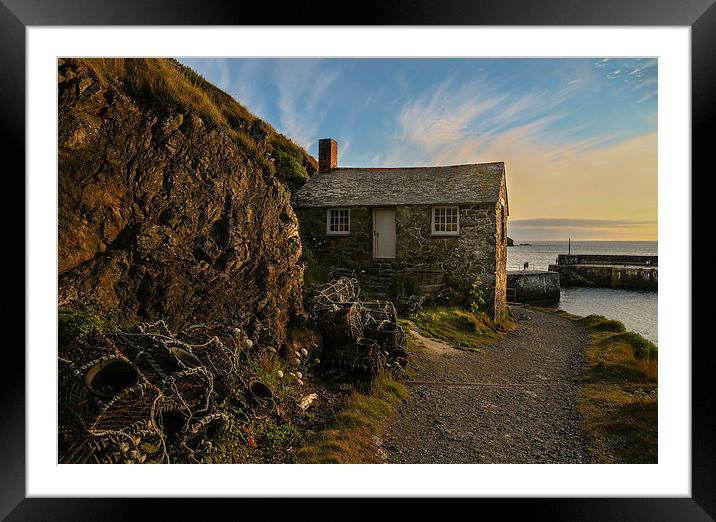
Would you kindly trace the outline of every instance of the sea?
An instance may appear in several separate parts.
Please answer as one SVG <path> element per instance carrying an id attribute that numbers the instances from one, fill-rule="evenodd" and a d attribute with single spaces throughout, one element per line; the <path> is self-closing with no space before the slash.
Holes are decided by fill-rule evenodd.
<path id="1" fill-rule="evenodd" d="M 597 314 L 623 322 L 627 329 L 636 332 L 658 345 L 658 293 L 654 291 L 620 290 L 601 288 L 562 287 L 557 308 L 581 316 Z M 547 270 L 550 264 L 556 264 L 557 254 L 567 254 L 570 247 L 567 241 L 515 241 L 513 246 L 508 248 L 507 270 L 521 270 L 525 262 L 529 262 L 529 270 Z M 571 254 L 605 254 L 658 255 L 658 241 L 571 241 Z"/>

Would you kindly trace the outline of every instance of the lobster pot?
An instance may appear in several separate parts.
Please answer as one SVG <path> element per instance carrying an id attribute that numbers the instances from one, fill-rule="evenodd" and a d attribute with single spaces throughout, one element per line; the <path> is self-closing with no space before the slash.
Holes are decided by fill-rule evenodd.
<path id="1" fill-rule="evenodd" d="M 59 426 L 60 432 L 74 427 L 81 426 L 83 430 L 90 425 L 99 413 L 125 391 L 137 385 L 145 383 L 136 367 L 121 355 L 107 355 L 96 360 L 88 362 L 79 367 L 74 364 L 64 364 L 60 366 L 59 411 Z M 66 426 L 66 421 L 72 425 Z"/>
<path id="2" fill-rule="evenodd" d="M 323 337 L 326 345 L 335 347 L 355 343 L 357 339 L 363 336 L 363 319 L 362 308 L 359 303 L 345 303 L 318 323 L 323 335 Z"/>
<path id="3" fill-rule="evenodd" d="M 399 325 L 388 320 L 383 320 L 379 322 L 374 322 L 365 328 L 365 336 L 376 340 L 382 350 L 387 352 L 392 356 L 407 357 L 405 330 Z"/>
<path id="4" fill-rule="evenodd" d="M 168 411 L 179 412 L 186 419 L 191 419 L 208 411 L 210 407 L 210 400 L 213 389 L 213 376 L 205 367 L 197 367 L 175 373 L 162 382 L 162 392 L 164 396 L 162 403 L 162 411 Z"/>
<path id="5" fill-rule="evenodd" d="M 351 302 L 357 300 L 359 293 L 359 288 L 357 280 L 353 278 L 341 277 L 323 286 L 322 292 L 335 303 L 346 302 Z"/>
<path id="6" fill-rule="evenodd" d="M 121 392 L 100 409 L 88 427 L 88 432 L 93 435 L 102 435 L 108 433 L 135 431 L 138 435 L 142 432 L 154 431 L 153 420 L 157 412 L 157 405 L 161 397 L 161 393 L 157 387 L 150 384 L 138 384 Z"/>
<path id="7" fill-rule="evenodd" d="M 383 320 L 389 321 L 396 324 L 398 319 L 397 315 L 397 311 L 393 303 L 389 301 L 384 301 L 378 300 L 376 301 L 367 301 L 363 303 L 363 306 L 366 314 L 373 320 L 379 322 Z"/>
<path id="8" fill-rule="evenodd" d="M 222 413 L 217 412 L 205 416 L 195 421 L 186 428 L 182 433 L 181 441 L 180 445 L 185 445 L 191 448 L 195 448 L 198 443 L 203 439 L 211 439 L 221 434 L 227 425 L 228 417 Z"/>
<path id="9" fill-rule="evenodd" d="M 58 363 L 58 440 L 60 451 L 86 433 L 85 421 L 90 417 L 97 407 L 93 397 L 82 381 L 80 373 L 69 363 L 60 359 Z"/>
<path id="10" fill-rule="evenodd" d="M 159 384 L 169 376 L 173 372 L 168 368 L 176 368 L 176 363 L 171 360 L 172 356 L 164 349 L 158 349 L 151 351 L 144 351 L 136 355 L 135 362 L 138 369 L 146 378 L 149 382 Z"/>
<path id="11" fill-rule="evenodd" d="M 183 363 L 187 367 L 204 366 L 210 370 L 217 380 L 225 381 L 227 377 L 236 371 L 239 366 L 238 350 L 235 345 L 230 341 L 226 343 L 217 344 L 213 342 L 206 346 L 194 349 L 190 355 L 192 359 L 187 358 L 185 353 L 183 357 Z"/>
<path id="12" fill-rule="evenodd" d="M 320 316 L 335 310 L 336 306 L 341 303 L 357 301 L 359 293 L 359 288 L 357 280 L 353 278 L 342 277 L 326 284 L 317 286 L 313 288 L 307 301 L 307 308 L 313 317 Z"/>
<path id="13" fill-rule="evenodd" d="M 398 333 L 398 325 L 387 320 L 384 320 L 379 323 L 377 330 L 377 336 L 376 340 L 383 349 L 396 345 L 396 337 Z"/>
<path id="14" fill-rule="evenodd" d="M 85 436 L 79 440 L 67 451 L 61 454 L 59 458 L 59 463 L 64 464 L 89 463 L 92 464 L 104 464 L 125 463 L 130 459 L 130 455 L 137 452 L 138 439 L 127 434 L 119 432 L 115 434 L 108 434 L 101 436 Z"/>
<path id="15" fill-rule="evenodd" d="M 155 426 L 146 421 L 135 426 L 135 430 L 106 432 L 99 435 L 88 434 L 78 439 L 74 445 L 67 451 L 61 453 L 59 460 L 60 464 L 90 463 L 104 464 L 125 463 L 161 462 L 165 461 L 163 450 L 164 446 L 164 438 L 162 432 Z"/>
<path id="16" fill-rule="evenodd" d="M 374 375 L 381 371 L 383 366 L 383 360 L 378 343 L 374 339 L 360 338 L 353 343 L 342 348 L 333 351 L 329 360 L 330 366 L 347 370 L 357 373 L 362 373 Z"/>
<path id="17" fill-rule="evenodd" d="M 403 328 L 397 324 L 386 321 L 383 321 L 380 326 L 379 333 L 379 341 L 382 348 L 388 352 L 391 356 L 400 357 L 407 357 L 406 340 L 405 332 Z"/>
<path id="18" fill-rule="evenodd" d="M 122 350 L 117 345 L 112 338 L 96 330 L 94 330 L 82 336 L 68 347 L 65 347 L 57 354 L 62 358 L 70 361 L 74 369 L 83 371 L 97 361 L 103 359 L 111 357 L 119 357 L 123 356 Z"/>

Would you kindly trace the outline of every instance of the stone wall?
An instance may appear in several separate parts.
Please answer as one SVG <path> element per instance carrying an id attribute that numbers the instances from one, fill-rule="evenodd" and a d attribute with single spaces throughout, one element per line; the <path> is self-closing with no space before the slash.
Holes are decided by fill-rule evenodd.
<path id="1" fill-rule="evenodd" d="M 317 254 L 331 257 L 343 266 L 364 270 L 393 270 L 397 272 L 435 271 L 444 273 L 449 280 L 454 279 L 472 280 L 479 275 L 491 306 L 497 317 L 504 311 L 506 304 L 506 232 L 501 236 L 497 233 L 501 230 L 495 204 L 476 204 L 460 206 L 460 236 L 433 236 L 431 232 L 432 216 L 432 207 L 427 205 L 413 206 L 401 206 L 396 208 L 396 258 L 391 260 L 386 259 L 374 260 L 372 256 L 372 209 L 365 207 L 351 207 L 351 233 L 347 236 L 331 236 L 326 234 L 326 208 L 297 208 L 302 242 Z M 502 236 L 502 245 L 497 245 L 497 238 Z"/>
<path id="2" fill-rule="evenodd" d="M 538 303 L 543 302 L 558 302 L 560 298 L 560 276 L 558 272 L 542 271 L 519 270 L 507 272 L 508 288 L 508 297 L 515 302 L 526 303 L 534 302 Z"/>
<path id="3" fill-rule="evenodd" d="M 575 254 L 571 255 L 563 254 L 559 254 L 556 261 L 557 265 L 572 265 L 576 264 L 595 265 L 614 265 L 637 266 L 658 266 L 658 256 L 640 255 L 603 255 Z"/>
<path id="4" fill-rule="evenodd" d="M 506 295 L 507 281 L 507 259 L 508 233 L 507 226 L 509 211 L 507 200 L 507 191 L 505 178 L 503 177 L 501 183 L 500 192 L 500 196 L 493 210 L 496 217 L 496 241 L 495 264 L 495 284 L 494 303 L 495 317 L 500 317 L 507 309 L 507 299 Z"/>
<path id="5" fill-rule="evenodd" d="M 584 265 L 580 264 L 568 265 L 549 265 L 549 271 L 559 272 L 561 286 L 597 287 L 604 288 L 644 290 L 658 291 L 658 267 L 642 267 L 607 265 Z"/>

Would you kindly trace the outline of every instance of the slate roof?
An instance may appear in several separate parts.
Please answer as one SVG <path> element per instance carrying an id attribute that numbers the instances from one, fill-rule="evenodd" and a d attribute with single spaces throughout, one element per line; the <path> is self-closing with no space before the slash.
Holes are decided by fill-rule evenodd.
<path id="1" fill-rule="evenodd" d="M 327 173 L 316 173 L 292 198 L 292 205 L 296 207 L 377 206 L 489 203 L 498 201 L 501 182 L 504 175 L 504 162 L 492 163 L 429 167 L 387 168 L 337 168 Z"/>

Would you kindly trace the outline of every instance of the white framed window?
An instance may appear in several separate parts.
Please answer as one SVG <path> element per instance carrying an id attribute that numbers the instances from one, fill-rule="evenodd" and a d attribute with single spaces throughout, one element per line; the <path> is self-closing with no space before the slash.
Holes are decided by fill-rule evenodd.
<path id="1" fill-rule="evenodd" d="M 350 235 L 350 209 L 328 209 L 327 214 L 327 235 Z"/>
<path id="2" fill-rule="evenodd" d="M 432 235 L 446 235 L 450 236 L 459 235 L 459 207 L 455 206 L 438 206 L 432 208 Z"/>

